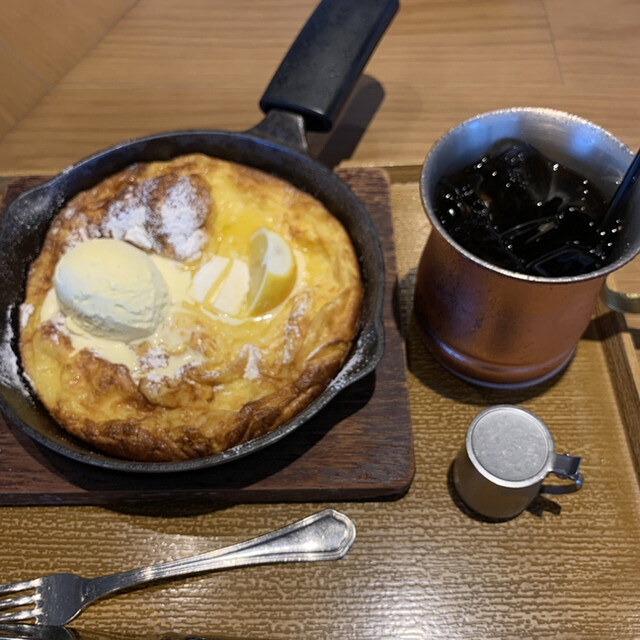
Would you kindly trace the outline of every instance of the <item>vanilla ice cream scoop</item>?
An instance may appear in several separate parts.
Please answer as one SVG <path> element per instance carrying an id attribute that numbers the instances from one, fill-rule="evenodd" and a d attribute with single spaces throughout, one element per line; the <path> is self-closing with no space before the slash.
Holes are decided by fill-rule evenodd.
<path id="1" fill-rule="evenodd" d="M 54 286 L 61 310 L 84 330 L 96 336 L 127 342 L 143 338 L 153 333 L 165 316 L 171 301 L 167 285 L 160 271 L 146 253 L 126 242 L 117 239 L 97 238 L 78 244 L 63 255 L 56 267 L 54 274 Z"/>

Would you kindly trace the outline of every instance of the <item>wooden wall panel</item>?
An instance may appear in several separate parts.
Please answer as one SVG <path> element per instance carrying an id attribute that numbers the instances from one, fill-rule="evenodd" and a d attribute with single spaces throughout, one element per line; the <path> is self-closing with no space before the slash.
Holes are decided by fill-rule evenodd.
<path id="1" fill-rule="evenodd" d="M 541 106 L 566 110 L 596 121 L 632 147 L 640 145 L 640 130 L 635 125 L 640 93 L 637 58 L 633 56 L 640 17 L 640 3 L 618 0 L 612 5 L 591 0 L 431 0 L 402 0 L 401 8 L 364 72 L 368 77 L 335 133 L 343 148 L 331 158 L 346 165 L 419 165 L 435 140 L 452 125 L 481 111 L 512 106 Z M 258 100 L 287 49 L 317 2 L 313 0 L 274 0 L 268 4 L 245 0 L 212 3 L 206 0 L 139 0 L 0 143 L 0 174 L 54 172 L 95 151 L 125 139 L 163 130 L 204 127 L 237 130 L 252 127 L 261 116 Z M 106 25 L 103 3 L 123 9 L 134 0 L 119 0 L 114 5 L 91 0 L 85 12 L 95 11 L 94 24 Z M 47 6 L 54 0 L 26 0 L 25 6 Z M 326 140 L 315 138 L 313 148 L 320 148 Z M 70 6 L 80 0 L 64 0 L 60 6 Z"/>
<path id="2" fill-rule="evenodd" d="M 133 0 L 19 0 L 0 0 L 0 41 L 49 86 L 55 85 L 104 35 L 136 1 Z"/>
<path id="3" fill-rule="evenodd" d="M 0 0 L 0 139 L 21 121 L 49 90 L 96 44 L 135 2 L 135 0 L 33 0 Z"/>
<path id="4" fill-rule="evenodd" d="M 599 0 L 545 0 L 551 33 L 563 79 L 567 85 L 577 85 L 590 86 L 594 94 L 606 94 L 615 103 L 617 88 L 637 86 L 640 78 L 640 62 L 638 42 L 638 33 L 640 29 L 640 4 L 635 0 L 617 0 L 613 2 L 603 2 Z"/>
<path id="5" fill-rule="evenodd" d="M 0 139 L 12 128 L 47 91 L 47 85 L 8 50 L 0 45 Z"/>

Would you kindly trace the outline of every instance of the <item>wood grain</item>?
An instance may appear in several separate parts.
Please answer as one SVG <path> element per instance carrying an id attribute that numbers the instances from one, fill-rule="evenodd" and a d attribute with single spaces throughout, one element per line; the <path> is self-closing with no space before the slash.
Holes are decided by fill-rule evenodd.
<path id="1" fill-rule="evenodd" d="M 472 387 L 441 370 L 421 345 L 411 314 L 415 266 L 429 230 L 414 182 L 390 185 L 399 276 L 395 290 L 400 327 L 407 346 L 409 395 L 415 447 L 416 474 L 409 492 L 398 501 L 291 504 L 214 505 L 179 499 L 164 504 L 102 507 L 3 507 L 0 522 L 0 565 L 5 580 L 22 579 L 53 571 L 68 570 L 94 575 L 201 552 L 257 535 L 330 505 L 353 517 L 359 534 L 351 553 L 339 563 L 259 567 L 172 583 L 102 601 L 85 611 L 74 624 L 79 630 L 120 633 L 124 628 L 134 637 L 165 632 L 233 638 L 283 638 L 300 637 L 345 638 L 634 638 L 640 635 L 635 595 L 640 588 L 639 529 L 640 493 L 604 345 L 594 323 L 580 343 L 576 357 L 563 376 L 524 392 L 498 392 Z M 450 467 L 471 418 L 482 408 L 500 402 L 518 403 L 536 412 L 550 426 L 558 450 L 583 456 L 584 488 L 579 494 L 538 499 L 526 513 L 506 523 L 491 523 L 469 517 L 451 490 Z M 15 530 L 28 531 L 27 535 L 15 536 Z"/>
<path id="2" fill-rule="evenodd" d="M 600 0 L 584 0 L 579 3 L 579 11 L 574 0 L 545 0 L 544 4 L 563 82 L 569 86 L 590 85 L 597 91 L 614 96 L 618 89 L 629 85 L 640 72 L 640 66 L 635 39 L 632 34 L 640 28 L 640 14 L 636 3 L 627 1 L 604 5 Z"/>
<path id="3" fill-rule="evenodd" d="M 419 167 L 433 142 L 453 124 L 484 110 L 518 105 L 545 106 L 572 111 L 605 127 L 633 149 L 640 147 L 637 40 L 640 3 L 630 0 L 401 0 L 401 9 L 364 72 L 364 77 L 332 136 L 312 136 L 313 151 L 330 164 L 390 167 L 393 220 L 398 270 L 394 299 L 408 358 L 410 408 L 414 434 L 416 473 L 412 486 L 400 501 L 344 502 L 338 506 L 355 520 L 359 536 L 350 554 L 339 563 L 259 567 L 163 585 L 100 602 L 82 614 L 74 624 L 83 629 L 116 634 L 127 628 L 133 637 L 168 632 L 236 638 L 491 638 L 628 639 L 640 637 L 637 597 L 640 587 L 640 499 L 627 432 L 638 420 L 631 353 L 640 343 L 640 320 L 627 318 L 629 331 L 611 314 L 589 327 L 567 372 L 549 383 L 516 395 L 471 388 L 443 371 L 422 347 L 411 321 L 414 270 L 428 230 L 420 205 L 417 181 Z M 0 171 L 13 175 L 55 172 L 95 150 L 128 137 L 181 127 L 248 128 L 259 119 L 258 98 L 316 0 L 274 0 L 268 3 L 142 0 L 0 141 Z M 203 505 L 179 498 L 158 507 L 5 507 L 0 510 L 0 567 L 3 580 L 21 579 L 63 569 L 94 575 L 200 552 L 257 535 L 328 505 L 314 504 Z M 471 418 L 483 407 L 501 401 L 521 403 L 547 421 L 559 450 L 583 456 L 584 489 L 573 495 L 539 500 L 531 510 L 506 523 L 494 524 L 469 518 L 450 493 L 449 468 Z M 619 288 L 640 290 L 640 262 L 615 274 Z"/>
<path id="4" fill-rule="evenodd" d="M 135 0 L 110 0 L 106 2 L 99 0 L 22 0 L 18 2 L 3 0 L 0 4 L 0 42 L 19 60 L 49 87 L 54 85 L 95 45 L 135 2 Z"/>
<path id="5" fill-rule="evenodd" d="M 401 9 L 366 68 L 366 77 L 341 117 L 343 148 L 331 160 L 350 166 L 395 166 L 421 163 L 433 142 L 455 123 L 483 111 L 512 106 L 546 106 L 576 113 L 606 128 L 633 148 L 640 146 L 636 115 L 640 89 L 637 81 L 636 26 L 640 20 L 640 4 L 621 0 L 610 3 L 576 0 L 534 1 L 451 0 L 403 0 Z M 13 174 L 53 172 L 97 150 L 126 139 L 158 131 L 200 127 L 239 130 L 253 126 L 262 117 L 257 103 L 271 76 L 315 4 L 315 0 L 276 0 L 267 4 L 242 0 L 227 2 L 140 0 L 0 143 L 0 173 Z"/>
<path id="6" fill-rule="evenodd" d="M 3 76 L 0 85 L 0 139 L 20 121 L 37 103 L 91 48 L 136 0 L 112 0 L 107 3 L 96 0 L 23 0 L 19 2 L 11 2 L 6 0 L 0 3 L 0 67 Z"/>
<path id="7" fill-rule="evenodd" d="M 101 470 L 70 460 L 35 443 L 17 428 L 0 417 L 0 505 L 69 504 L 116 504 L 173 499 L 214 501 L 230 503 L 249 502 L 340 500 L 397 498 L 406 492 L 414 475 L 413 447 L 405 371 L 404 347 L 393 311 L 392 299 L 396 275 L 388 181 L 384 173 L 377 169 L 351 169 L 340 173 L 367 205 L 381 239 L 386 266 L 386 291 L 384 305 L 385 353 L 377 370 L 342 393 L 320 413 L 282 441 L 246 458 L 214 468 L 181 474 L 177 483 L 175 475 L 139 475 Z M 42 178 L 16 179 L 8 187 L 3 202 L 7 204 L 25 188 L 41 182 Z M 386 418 L 393 415 L 392 425 Z"/>
<path id="8" fill-rule="evenodd" d="M 0 44 L 0 69 L 2 69 L 2 80 L 0 84 L 0 139 L 17 124 L 20 120 L 29 110 L 47 91 L 46 85 L 32 71 Z"/>

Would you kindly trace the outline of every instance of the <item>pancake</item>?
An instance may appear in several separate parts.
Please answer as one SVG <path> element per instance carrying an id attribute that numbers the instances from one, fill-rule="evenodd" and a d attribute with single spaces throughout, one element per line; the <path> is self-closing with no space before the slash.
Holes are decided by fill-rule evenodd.
<path id="1" fill-rule="evenodd" d="M 169 161 L 134 165 L 74 197 L 53 219 L 38 258 L 31 264 L 21 315 L 20 350 L 24 371 L 41 401 L 63 429 L 100 450 L 125 459 L 145 461 L 176 461 L 214 455 L 271 431 L 295 416 L 325 389 L 344 364 L 358 331 L 363 288 L 357 258 L 344 227 L 319 201 L 282 180 L 252 168 L 192 153 Z M 78 246 L 99 239 L 113 239 L 136 247 L 152 260 L 166 281 L 172 302 L 159 325 L 148 336 L 127 340 L 96 334 L 79 324 L 57 295 L 53 280 L 60 260 Z M 256 247 L 261 245 L 290 252 L 293 267 L 283 275 L 274 270 L 257 281 Z"/>

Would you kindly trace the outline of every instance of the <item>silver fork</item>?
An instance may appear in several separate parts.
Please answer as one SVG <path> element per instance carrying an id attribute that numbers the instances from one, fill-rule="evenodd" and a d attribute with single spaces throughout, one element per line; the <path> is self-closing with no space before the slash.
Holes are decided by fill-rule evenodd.
<path id="1" fill-rule="evenodd" d="M 31 621 L 37 624 L 62 625 L 71 621 L 86 607 L 97 599 L 138 586 L 172 577 L 192 575 L 214 570 L 238 568 L 252 565 L 289 562 L 336 560 L 345 556 L 355 539 L 355 526 L 347 516 L 332 509 L 326 509 L 285 527 L 250 540 L 203 554 L 129 571 L 88 579 L 69 573 L 57 573 L 27 581 L 0 586 L 0 624 Z"/>

